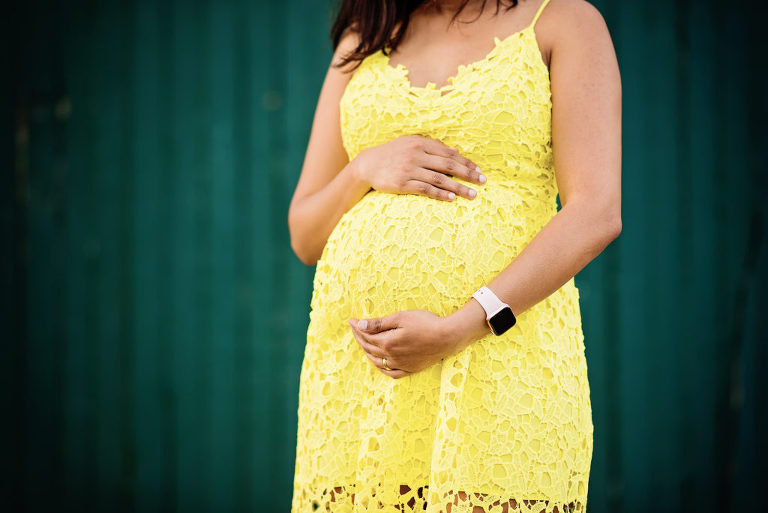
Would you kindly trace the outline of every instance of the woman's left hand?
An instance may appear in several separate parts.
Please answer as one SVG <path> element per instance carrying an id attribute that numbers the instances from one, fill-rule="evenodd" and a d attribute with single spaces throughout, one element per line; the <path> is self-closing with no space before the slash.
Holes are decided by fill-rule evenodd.
<path id="1" fill-rule="evenodd" d="M 349 320 L 353 334 L 366 355 L 381 372 L 393 378 L 400 378 L 421 371 L 463 348 L 461 339 L 455 330 L 451 330 L 447 318 L 422 309 L 403 310 L 384 317 L 360 320 L 353 318 Z M 392 370 L 386 370 L 383 358 Z"/>

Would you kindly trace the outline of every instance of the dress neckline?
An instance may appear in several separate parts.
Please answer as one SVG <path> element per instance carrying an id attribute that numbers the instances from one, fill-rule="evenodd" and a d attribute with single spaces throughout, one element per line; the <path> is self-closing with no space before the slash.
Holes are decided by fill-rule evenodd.
<path id="1" fill-rule="evenodd" d="M 448 98 L 456 89 L 456 81 L 467 73 L 478 69 L 491 62 L 504 46 L 514 41 L 522 40 L 527 35 L 533 36 L 539 63 L 546 68 L 538 43 L 535 38 L 534 22 L 526 27 L 501 38 L 494 36 L 494 44 L 490 51 L 483 57 L 468 64 L 460 64 L 456 72 L 446 79 L 446 84 L 439 87 L 432 81 L 428 81 L 424 86 L 413 85 L 410 80 L 408 67 L 401 63 L 396 65 L 390 65 L 390 56 L 382 50 L 378 51 L 386 68 L 397 73 L 405 88 L 414 95 L 420 95 L 436 93 L 439 98 Z"/>

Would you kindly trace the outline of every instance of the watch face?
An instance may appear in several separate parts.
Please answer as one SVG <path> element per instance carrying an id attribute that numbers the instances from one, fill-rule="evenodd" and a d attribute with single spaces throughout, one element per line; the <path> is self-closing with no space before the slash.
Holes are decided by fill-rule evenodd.
<path id="1" fill-rule="evenodd" d="M 500 335 L 509 329 L 516 323 L 516 319 L 512 311 L 509 307 L 505 307 L 497 313 L 491 317 L 488 321 L 492 330 L 496 335 Z"/>

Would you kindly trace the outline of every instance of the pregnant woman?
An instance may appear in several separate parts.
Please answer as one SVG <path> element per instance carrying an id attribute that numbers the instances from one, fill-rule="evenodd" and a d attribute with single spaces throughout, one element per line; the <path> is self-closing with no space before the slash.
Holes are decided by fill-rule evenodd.
<path id="1" fill-rule="evenodd" d="M 316 267 L 299 396 L 297 444 L 292 512 L 585 512 L 593 444 L 593 425 L 578 293 L 573 276 L 599 254 L 621 231 L 620 200 L 621 97 L 618 64 L 603 17 L 584 0 L 343 0 L 332 30 L 334 55 L 321 90 L 303 168 L 288 214 L 292 248 L 303 262 Z"/>

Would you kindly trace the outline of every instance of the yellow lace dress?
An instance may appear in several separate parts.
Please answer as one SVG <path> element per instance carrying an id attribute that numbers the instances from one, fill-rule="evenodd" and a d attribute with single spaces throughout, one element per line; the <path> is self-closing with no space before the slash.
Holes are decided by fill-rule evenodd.
<path id="1" fill-rule="evenodd" d="M 445 88 L 411 86 L 405 66 L 392 67 L 383 51 L 368 56 L 354 73 L 340 102 L 343 143 L 351 160 L 363 149 L 414 132 L 440 140 L 479 164 L 487 179 L 475 199 L 435 200 L 422 195 L 384 193 L 372 190 L 342 216 L 329 237 L 316 268 L 304 360 L 301 368 L 296 456 L 292 512 L 536 512 L 585 512 L 592 450 L 593 427 L 578 295 L 573 279 L 538 304 L 519 314 L 517 324 L 501 336 L 490 334 L 443 361 L 413 375 L 394 380 L 376 369 L 353 337 L 347 319 L 384 316 L 400 310 L 422 308 L 444 316 L 462 307 L 477 288 L 488 283 L 511 262 L 557 211 L 551 137 L 551 100 L 549 73 L 539 50 L 533 27 L 546 4 L 545 0 L 528 27 L 503 39 L 494 38 L 495 46 L 484 59 L 462 67 Z"/>

